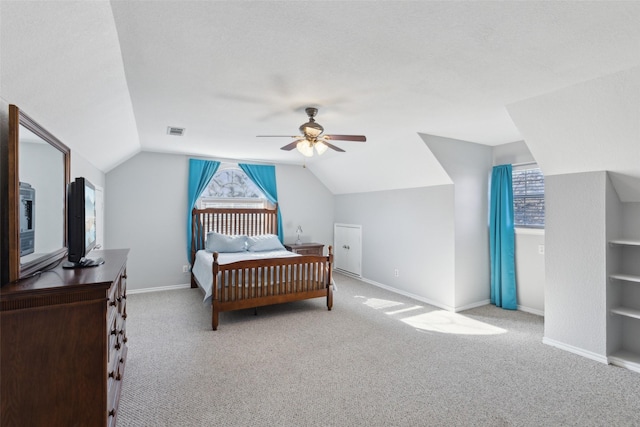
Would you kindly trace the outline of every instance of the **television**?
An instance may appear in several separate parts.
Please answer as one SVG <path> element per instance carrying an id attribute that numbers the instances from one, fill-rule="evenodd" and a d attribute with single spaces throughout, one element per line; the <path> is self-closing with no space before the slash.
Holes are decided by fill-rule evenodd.
<path id="1" fill-rule="evenodd" d="M 94 267 L 104 263 L 104 258 L 88 258 L 87 255 L 96 245 L 96 209 L 95 188 L 90 181 L 83 177 L 78 177 L 69 184 L 67 194 L 67 225 L 68 261 L 63 263 L 63 268 L 79 268 Z"/>

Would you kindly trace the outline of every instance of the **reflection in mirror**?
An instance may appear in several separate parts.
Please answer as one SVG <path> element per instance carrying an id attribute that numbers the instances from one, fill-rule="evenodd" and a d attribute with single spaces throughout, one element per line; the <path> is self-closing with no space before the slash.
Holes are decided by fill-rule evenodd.
<path id="1" fill-rule="evenodd" d="M 20 124 L 19 131 L 19 184 L 20 198 L 19 209 L 20 231 L 20 264 L 24 265 L 65 246 L 64 225 L 65 200 L 64 163 L 64 154 L 60 151 Z"/>
<path id="2" fill-rule="evenodd" d="M 2 280 L 12 282 L 42 272 L 62 259 L 67 253 L 66 230 L 66 192 L 70 174 L 70 149 L 14 105 L 9 105 L 9 132 L 7 153 L 8 187 L 6 198 L 8 210 L 8 257 L 6 261 L 9 272 L 6 277 L 3 273 Z"/>

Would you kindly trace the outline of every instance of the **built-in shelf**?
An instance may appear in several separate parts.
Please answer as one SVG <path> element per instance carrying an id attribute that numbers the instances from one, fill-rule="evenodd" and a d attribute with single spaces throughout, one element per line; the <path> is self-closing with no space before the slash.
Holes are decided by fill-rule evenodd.
<path id="1" fill-rule="evenodd" d="M 609 276 L 612 280 L 613 279 L 631 282 L 636 282 L 640 283 L 640 276 L 627 274 L 613 274 Z"/>
<path id="2" fill-rule="evenodd" d="M 625 307 L 615 307 L 610 310 L 611 312 L 619 315 L 633 318 L 640 319 L 640 310 L 636 309 L 633 309 Z"/>
<path id="3" fill-rule="evenodd" d="M 609 241 L 609 244 L 614 245 L 638 246 L 640 246 L 640 240 L 636 239 L 613 239 Z"/>
<path id="4" fill-rule="evenodd" d="M 632 370 L 636 372 L 640 372 L 640 356 L 639 354 L 624 350 L 619 350 L 608 357 L 608 363 L 625 368 Z"/>

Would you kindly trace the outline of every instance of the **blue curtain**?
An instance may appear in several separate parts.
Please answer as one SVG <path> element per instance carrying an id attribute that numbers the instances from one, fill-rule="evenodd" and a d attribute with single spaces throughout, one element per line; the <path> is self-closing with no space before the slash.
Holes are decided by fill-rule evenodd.
<path id="1" fill-rule="evenodd" d="M 512 171 L 512 165 L 500 165 L 493 168 L 491 180 L 490 223 L 489 227 L 490 231 L 491 284 L 490 302 L 505 309 L 517 309 L 516 292 L 515 257 L 514 217 L 513 206 Z"/>
<path id="2" fill-rule="evenodd" d="M 192 225 L 192 211 L 198 199 L 214 175 L 220 165 L 220 162 L 214 161 L 190 159 L 189 164 L 188 195 L 187 224 L 186 222 L 187 236 L 187 260 L 191 263 Z"/>
<path id="3" fill-rule="evenodd" d="M 275 171 L 275 166 L 269 165 L 259 165 L 239 164 L 239 166 L 250 178 L 265 194 L 271 203 L 277 203 L 278 199 L 277 194 L 276 176 Z M 278 215 L 277 222 L 279 240 L 283 243 L 283 232 L 280 208 L 278 204 Z"/>

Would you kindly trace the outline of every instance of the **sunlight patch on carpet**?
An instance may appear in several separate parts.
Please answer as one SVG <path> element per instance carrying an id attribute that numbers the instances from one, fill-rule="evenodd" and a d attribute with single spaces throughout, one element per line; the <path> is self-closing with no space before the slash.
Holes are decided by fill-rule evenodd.
<path id="1" fill-rule="evenodd" d="M 363 304 L 375 309 L 383 309 L 397 306 L 404 305 L 403 303 L 394 301 L 374 298 L 369 298 L 362 296 L 356 296 L 356 298 L 362 298 L 366 300 L 363 303 Z"/>
<path id="2" fill-rule="evenodd" d="M 370 298 L 359 295 L 354 297 L 363 300 L 362 304 L 371 308 L 378 310 L 382 310 L 393 309 L 384 312 L 385 314 L 395 317 L 406 324 L 420 330 L 449 334 L 466 335 L 494 335 L 506 333 L 507 330 L 470 318 L 461 314 L 442 310 L 431 311 L 404 318 L 400 317 L 402 314 L 425 308 L 419 305 L 406 306 L 406 304 L 401 302 L 390 300 L 374 298 Z"/>
<path id="3" fill-rule="evenodd" d="M 466 335 L 494 335 L 506 333 L 507 330 L 493 326 L 483 322 L 472 319 L 460 314 L 441 310 L 439 310 L 401 319 L 399 319 L 403 322 L 418 329 L 442 333 Z"/>

